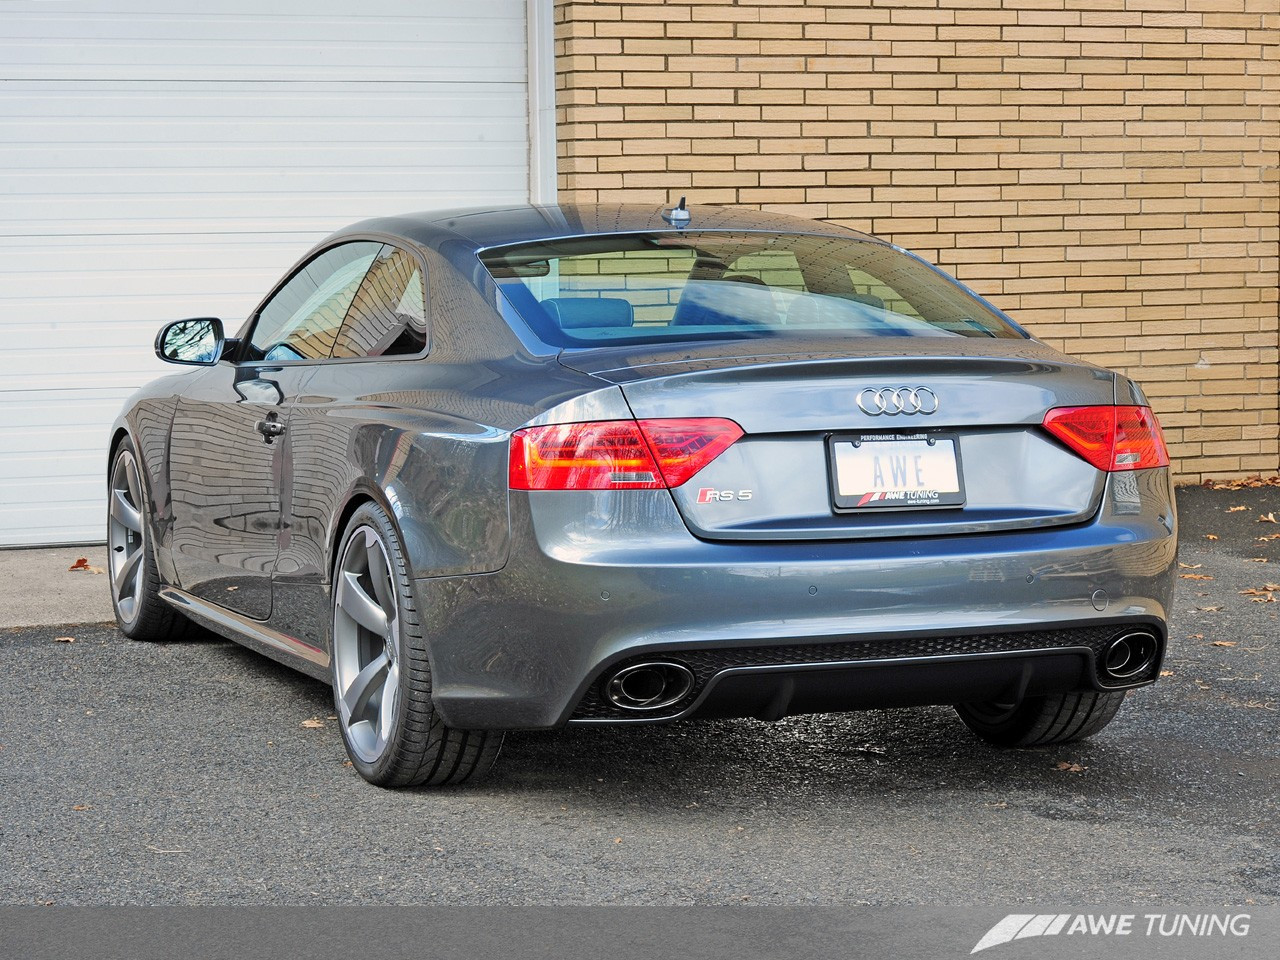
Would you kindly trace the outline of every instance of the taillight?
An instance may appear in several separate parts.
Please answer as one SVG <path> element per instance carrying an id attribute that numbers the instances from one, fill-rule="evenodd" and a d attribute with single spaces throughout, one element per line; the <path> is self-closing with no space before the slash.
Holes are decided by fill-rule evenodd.
<path id="1" fill-rule="evenodd" d="M 526 428 L 513 432 L 510 445 L 509 484 L 512 489 L 530 490 L 654 489 L 675 488 L 686 482 L 741 437 L 744 431 L 733 421 L 713 418 L 589 422 Z"/>
<path id="2" fill-rule="evenodd" d="M 1088 406 L 1080 407 L 1055 408 L 1046 414 L 1043 425 L 1046 430 L 1099 470 L 1110 472 L 1144 469 L 1169 465 L 1169 457 L 1158 422 L 1149 407 L 1141 406 Z"/>

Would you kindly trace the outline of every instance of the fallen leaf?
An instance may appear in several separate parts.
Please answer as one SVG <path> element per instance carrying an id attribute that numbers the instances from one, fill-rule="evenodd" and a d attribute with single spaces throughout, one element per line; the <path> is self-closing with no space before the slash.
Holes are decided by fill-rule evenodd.
<path id="1" fill-rule="evenodd" d="M 1078 763 L 1065 761 L 1061 761 L 1056 764 L 1056 770 L 1065 771 L 1076 773 L 1081 772 L 1088 768 Z"/>
<path id="2" fill-rule="evenodd" d="M 105 573 L 104 568 L 94 566 L 90 566 L 86 568 L 89 573 L 94 574 L 101 574 Z"/>
<path id="3" fill-rule="evenodd" d="M 1280 476 L 1263 477 L 1259 474 L 1242 479 L 1224 480 L 1206 480 L 1203 485 L 1207 488 L 1216 490 L 1237 491 L 1244 489 L 1252 489 L 1270 486 L 1280 486 Z"/>
<path id="4" fill-rule="evenodd" d="M 1204 635 L 1199 633 L 1193 634 L 1188 636 L 1189 639 L 1204 639 Z"/>
<path id="5" fill-rule="evenodd" d="M 1219 641 L 1212 641 L 1211 644 L 1216 647 L 1233 647 L 1237 646 L 1237 641 Z"/>
<path id="6" fill-rule="evenodd" d="M 1261 515 L 1256 522 L 1276 523 L 1280 523 L 1273 512 L 1269 512 L 1269 513 Z"/>
<path id="7" fill-rule="evenodd" d="M 226 592 L 235 592 L 240 588 L 237 586 L 226 586 Z"/>
<path id="8" fill-rule="evenodd" d="M 1267 563 L 1269 562 L 1268 558 L 1260 557 L 1253 558 L 1245 558 L 1246 562 L 1263 563 Z"/>
<path id="9" fill-rule="evenodd" d="M 1239 595 L 1250 596 L 1260 596 L 1278 591 L 1280 591 L 1280 585 L 1268 583 L 1259 588 L 1249 588 L 1245 590 L 1239 591 Z"/>
<path id="10" fill-rule="evenodd" d="M 1174 675 L 1174 672 L 1171 670 L 1162 670 L 1159 674 L 1160 677 L 1169 677 Z"/>
<path id="11" fill-rule="evenodd" d="M 300 726 L 309 729 L 321 729 L 325 727 L 325 721 L 317 718 L 311 718 L 301 722 Z"/>
<path id="12" fill-rule="evenodd" d="M 89 565 L 87 557 L 79 557 L 72 566 L 68 568 L 69 572 L 81 570 L 89 570 Z"/>
<path id="13" fill-rule="evenodd" d="M 86 811 L 92 809 L 91 805 L 78 804 L 71 807 L 73 811 Z"/>
<path id="14" fill-rule="evenodd" d="M 614 838 L 614 843 L 617 844 L 621 844 L 623 841 L 621 837 L 617 837 L 619 838 Z"/>
<path id="15" fill-rule="evenodd" d="M 1239 512 L 1246 511 L 1249 507 L 1242 505 L 1240 506 L 1234 506 L 1227 509 L 1226 513 L 1234 513 Z"/>
<path id="16" fill-rule="evenodd" d="M 1190 574 L 1182 574 L 1179 578 L 1184 579 L 1198 581 L 1211 581 L 1215 579 L 1212 575 Z"/>
<path id="17" fill-rule="evenodd" d="M 1178 563 L 1179 568 L 1188 569 L 1198 569 L 1202 567 L 1202 564 L 1190 564 L 1182 562 Z"/>
<path id="18" fill-rule="evenodd" d="M 1212 534 L 1208 534 L 1204 536 L 1204 539 L 1212 541 L 1216 541 L 1220 538 L 1216 535 Z"/>
<path id="19" fill-rule="evenodd" d="M 1224 608 L 1220 605 L 1215 606 L 1205 606 L 1194 608 L 1198 611 L 1203 612 L 1218 612 Z"/>
<path id="20" fill-rule="evenodd" d="M 1251 597 L 1249 601 L 1257 603 L 1272 603 L 1277 602 L 1274 594 L 1269 594 L 1259 597 Z"/>
<path id="21" fill-rule="evenodd" d="M 1258 542 L 1263 542 L 1275 540 L 1280 540 L 1280 534 L 1273 534 L 1256 538 Z"/>
<path id="22" fill-rule="evenodd" d="M 65 643 L 75 643 L 75 638 L 71 636 L 63 636 L 61 637 L 56 637 L 54 642 Z"/>

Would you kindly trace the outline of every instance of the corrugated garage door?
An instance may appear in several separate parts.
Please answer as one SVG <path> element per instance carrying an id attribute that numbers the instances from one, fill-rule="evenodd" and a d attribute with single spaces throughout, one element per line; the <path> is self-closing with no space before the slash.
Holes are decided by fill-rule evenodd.
<path id="1" fill-rule="evenodd" d="M 459 204 L 526 200 L 529 165 L 525 0 L 295 0 L 80 0 L 33 2 L 0 3 L 0 524 L 0 545 L 63 543 L 103 539 L 105 449 L 109 424 L 132 389 L 166 370 L 153 356 L 151 342 L 162 321 L 186 316 L 219 315 L 234 328 L 282 271 L 326 232 L 365 216 Z"/>

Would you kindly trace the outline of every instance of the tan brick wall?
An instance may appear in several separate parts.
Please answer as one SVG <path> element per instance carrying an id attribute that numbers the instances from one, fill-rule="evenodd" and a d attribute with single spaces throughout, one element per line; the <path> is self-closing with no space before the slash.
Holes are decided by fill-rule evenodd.
<path id="1" fill-rule="evenodd" d="M 905 245 L 957 275 L 1055 346 L 1130 374 L 1144 384 L 1163 422 L 1182 480 L 1277 471 L 1277 316 L 1280 118 L 1280 15 L 1277 0 L 875 0 L 805 3 L 795 0 L 625 0 L 619 3 L 557 1 L 559 181 L 562 200 L 666 202 L 687 192 L 692 202 L 755 206 L 838 222 Z"/>

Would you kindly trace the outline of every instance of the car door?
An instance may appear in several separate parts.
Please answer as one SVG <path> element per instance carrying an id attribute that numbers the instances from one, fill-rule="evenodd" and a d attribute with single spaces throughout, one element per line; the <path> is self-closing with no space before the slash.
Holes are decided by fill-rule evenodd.
<path id="1" fill-rule="evenodd" d="M 319 364 L 291 409 L 288 459 L 284 481 L 283 519 L 274 587 L 278 601 L 288 611 L 290 634 L 319 648 L 324 645 L 328 624 L 328 603 L 325 592 L 331 517 L 349 492 L 370 470 L 383 480 L 396 474 L 396 458 L 405 455 L 398 430 L 383 422 L 419 387 L 423 369 L 409 361 L 424 354 L 427 347 L 424 272 L 420 259 L 407 251 L 390 244 L 381 246 L 351 304 L 327 360 Z"/>
<path id="2" fill-rule="evenodd" d="M 245 335 L 227 357 L 185 390 L 175 413 L 169 455 L 174 520 L 171 544 L 174 567 L 182 589 L 194 596 L 257 620 L 269 619 L 272 609 L 272 580 L 282 532 L 281 493 L 292 453 L 288 433 L 291 407 L 320 362 L 327 358 L 363 278 L 383 244 L 360 240 L 331 247 L 306 262 L 269 296 L 252 318 Z"/>

